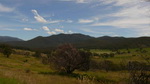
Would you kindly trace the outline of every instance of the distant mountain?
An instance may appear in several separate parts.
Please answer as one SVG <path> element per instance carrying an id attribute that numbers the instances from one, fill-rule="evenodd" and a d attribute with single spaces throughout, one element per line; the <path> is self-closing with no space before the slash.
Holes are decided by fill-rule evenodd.
<path id="1" fill-rule="evenodd" d="M 40 36 L 30 40 L 26 42 L 28 46 L 37 47 L 55 47 L 62 44 L 66 43 L 70 43 L 74 44 L 80 42 L 82 42 L 89 39 L 94 38 L 86 35 L 78 34 L 57 34 L 59 35 L 54 35 L 47 37 L 42 37 Z M 33 45 L 30 45 L 31 44 Z"/>
<path id="2" fill-rule="evenodd" d="M 11 44 L 15 46 L 18 46 L 32 48 L 42 48 L 51 47 L 55 47 L 65 43 L 69 43 L 74 44 L 78 43 L 83 42 L 86 40 L 92 39 L 95 38 L 87 35 L 79 34 L 59 34 L 57 35 L 53 35 L 48 37 L 44 37 L 40 36 L 27 41 L 19 42 L 12 42 L 8 43 Z"/>
<path id="3" fill-rule="evenodd" d="M 150 37 L 146 37 L 132 38 L 116 37 L 111 37 L 107 36 L 99 37 L 97 38 L 86 35 L 80 34 L 60 34 L 56 35 L 53 35 L 48 37 L 44 37 L 40 36 L 33 39 L 27 41 L 15 42 L 9 42 L 9 44 L 16 46 L 26 47 L 29 48 L 53 48 L 65 43 L 70 43 L 74 45 L 79 48 L 91 48 L 89 49 L 93 48 L 94 49 L 96 48 L 103 49 L 101 48 L 106 49 L 123 48 L 129 48 L 146 47 L 150 47 Z"/>
<path id="4" fill-rule="evenodd" d="M 105 36 L 104 37 L 100 37 L 93 39 L 87 40 L 83 42 L 77 44 L 78 47 L 83 48 L 88 48 L 92 49 L 90 48 L 96 49 L 94 48 L 103 49 L 116 49 L 120 48 L 118 49 L 123 48 L 133 48 L 146 47 L 150 47 L 150 37 L 146 37 L 132 38 L 117 37 L 113 37 Z"/>
<path id="5" fill-rule="evenodd" d="M 6 42 L 19 41 L 24 41 L 18 38 L 7 36 L 0 36 L 0 42 Z"/>

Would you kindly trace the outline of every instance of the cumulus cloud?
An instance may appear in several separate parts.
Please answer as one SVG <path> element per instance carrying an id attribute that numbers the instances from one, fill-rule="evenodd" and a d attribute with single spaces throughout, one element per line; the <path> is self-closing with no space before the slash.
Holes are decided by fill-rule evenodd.
<path id="1" fill-rule="evenodd" d="M 78 23 L 90 23 L 94 22 L 94 20 L 86 19 L 80 19 L 79 18 Z"/>
<path id="2" fill-rule="evenodd" d="M 37 21 L 43 23 L 47 23 L 47 22 L 43 17 L 38 14 L 37 10 L 32 10 L 32 12 L 35 16 L 34 17 Z"/>
<path id="3" fill-rule="evenodd" d="M 51 35 L 52 34 L 56 34 L 56 32 L 55 31 L 51 31 L 47 26 L 43 26 L 42 28 L 45 32 L 46 30 L 46 33 Z"/>
<path id="4" fill-rule="evenodd" d="M 50 31 L 50 30 L 47 26 L 43 26 L 42 29 L 46 31 Z"/>
<path id="5" fill-rule="evenodd" d="M 14 8 L 9 7 L 5 6 L 0 3 L 0 12 L 13 12 L 14 10 Z"/>
<path id="6" fill-rule="evenodd" d="M 55 29 L 55 31 L 60 33 L 64 33 L 64 30 L 60 29 Z"/>
<path id="7" fill-rule="evenodd" d="M 48 31 L 47 33 L 51 35 L 54 34 L 56 34 L 56 32 L 52 31 Z"/>
<path id="8" fill-rule="evenodd" d="M 73 31 L 69 30 L 68 33 L 70 34 L 75 33 Z"/>
<path id="9" fill-rule="evenodd" d="M 42 28 L 46 33 L 51 35 L 61 33 L 67 33 L 65 34 L 74 33 L 70 30 L 66 32 L 63 30 L 58 28 L 54 28 L 50 30 L 51 29 L 46 26 L 43 26 Z"/>
<path id="10" fill-rule="evenodd" d="M 65 31 L 61 29 L 58 29 L 58 28 L 54 30 L 56 33 L 61 33 L 68 34 L 72 34 L 74 32 L 70 30 L 69 31 Z"/>
<path id="11" fill-rule="evenodd" d="M 28 31 L 36 31 L 36 29 L 30 28 L 23 28 L 23 30 Z"/>

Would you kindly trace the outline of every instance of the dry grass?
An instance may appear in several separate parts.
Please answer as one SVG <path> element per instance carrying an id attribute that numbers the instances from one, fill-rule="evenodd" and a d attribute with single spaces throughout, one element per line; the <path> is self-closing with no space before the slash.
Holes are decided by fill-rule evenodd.
<path id="1" fill-rule="evenodd" d="M 24 56 L 20 55 L 11 55 L 10 58 L 7 58 L 1 54 L 0 55 L 0 78 L 3 77 L 11 79 L 15 79 L 20 81 L 21 83 L 22 84 L 96 84 L 92 82 L 88 82 L 91 80 L 85 79 L 82 80 L 80 79 L 70 77 L 57 75 L 53 75 L 47 74 L 48 75 L 40 74 L 38 73 L 42 72 L 53 72 L 49 67 L 48 65 L 43 65 L 39 59 L 32 57 L 28 57 L 28 58 Z M 25 63 L 23 61 L 27 59 L 29 61 Z"/>
<path id="2" fill-rule="evenodd" d="M 81 74 L 86 74 L 89 76 L 82 76 L 77 78 L 65 76 L 56 75 L 48 74 L 38 74 L 42 72 L 47 73 L 52 72 L 53 74 L 53 70 L 50 69 L 49 65 L 46 65 L 42 64 L 40 60 L 36 58 L 30 56 L 28 57 L 21 55 L 11 55 L 10 58 L 7 58 L 0 53 L 0 78 L 6 78 L 19 81 L 14 84 L 127 84 L 126 81 L 129 75 L 127 71 L 120 71 L 108 72 L 97 70 L 99 71 L 93 71 L 83 72 L 77 71 L 74 73 Z M 142 61 L 141 57 L 137 56 L 132 56 L 132 53 L 130 54 L 117 55 L 113 58 L 109 58 L 106 60 L 110 60 L 117 64 L 120 63 L 123 59 L 126 63 L 126 60 L 135 60 Z M 109 52 L 111 51 L 103 50 L 105 51 L 94 50 L 94 52 Z M 93 59 L 99 61 L 104 60 L 101 58 L 95 58 Z M 24 60 L 29 60 L 26 62 L 24 62 Z M 150 54 L 150 52 L 147 53 Z M 133 53 L 136 54 L 138 53 Z M 88 77 L 91 76 L 90 78 Z M 132 51 L 134 51 L 133 49 Z M 100 82 L 97 82 L 98 81 Z"/>
<path id="3" fill-rule="evenodd" d="M 63 76 L 55 75 L 46 75 L 34 73 L 33 72 L 25 73 L 26 72 L 19 70 L 21 71 L 17 70 L 10 70 L 6 69 L 2 68 L 4 69 L 1 68 L 0 72 L 1 76 L 9 78 L 13 78 L 18 80 L 22 83 L 20 84 L 95 84 L 95 83 L 87 78 L 85 78 L 81 80 L 82 79 L 71 78 Z"/>

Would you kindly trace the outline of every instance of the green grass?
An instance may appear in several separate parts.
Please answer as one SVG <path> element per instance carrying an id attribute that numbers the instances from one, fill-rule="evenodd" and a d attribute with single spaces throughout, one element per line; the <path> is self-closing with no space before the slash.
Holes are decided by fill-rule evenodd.
<path id="1" fill-rule="evenodd" d="M 128 62 L 129 61 L 134 61 L 145 62 L 146 64 L 146 61 L 142 58 L 141 54 L 142 55 L 148 58 L 149 57 L 150 59 L 150 48 L 146 48 L 142 49 L 148 51 L 149 52 L 145 53 L 136 52 L 137 49 L 130 49 L 128 50 L 132 53 L 118 54 L 114 54 L 116 55 L 112 58 L 106 58 L 98 57 L 98 56 L 94 58 L 93 59 L 93 60 L 100 61 L 105 60 L 109 60 L 115 63 L 116 64 L 117 64 L 124 60 L 124 61 Z M 92 49 L 91 52 L 100 54 L 103 53 L 115 53 L 109 50 L 106 50 Z M 119 51 L 123 52 L 127 52 L 127 50 L 125 49 L 120 49 Z M 137 56 L 132 56 L 135 55 Z"/>
<path id="2" fill-rule="evenodd" d="M 43 65 L 39 59 L 32 57 L 27 57 L 20 55 L 11 55 L 10 58 L 7 58 L 1 54 L 0 55 L 0 60 L 1 60 L 0 64 L 1 66 L 13 69 L 13 68 L 16 69 L 22 69 L 20 70 L 30 69 L 32 71 L 36 72 L 47 71 L 51 71 L 51 68 L 50 70 L 49 65 Z M 29 60 L 26 62 L 24 62 L 24 60 Z"/>
<path id="3" fill-rule="evenodd" d="M 129 75 L 127 72 L 128 71 L 111 71 L 107 72 L 102 70 L 97 70 L 95 71 L 91 71 L 83 72 L 77 71 L 77 73 L 84 74 L 88 75 L 89 76 L 94 78 L 96 80 L 101 82 L 99 83 L 113 84 L 120 84 L 120 82 L 126 82 L 127 79 Z"/>
<path id="4" fill-rule="evenodd" d="M 11 78 L 1 78 L 0 76 L 0 84 L 22 84 L 24 83 L 20 83 L 18 80 Z"/>
<path id="5" fill-rule="evenodd" d="M 27 57 L 20 55 L 13 54 L 9 57 L 11 58 L 7 58 L 2 54 L 0 52 L 0 84 L 125 84 L 127 83 L 125 83 L 129 75 L 127 71 L 111 71 L 107 72 L 102 70 L 97 70 L 84 72 L 80 71 L 75 71 L 74 73 L 82 75 L 85 74 L 89 77 L 93 77 L 96 80 L 95 82 L 88 79 L 88 78 L 84 80 L 80 80 L 80 79 L 74 77 L 64 76 L 57 74 L 46 74 L 49 73 L 54 73 L 54 72 L 50 67 L 49 65 L 45 65 L 41 63 L 41 60 L 31 56 Z M 149 51 L 146 53 L 134 52 L 138 49 L 128 49 L 132 52 L 131 53 L 127 53 L 118 55 L 118 54 L 114 57 L 112 58 L 108 58 L 94 57 L 91 59 L 98 61 L 109 60 L 113 62 L 114 64 L 118 64 L 121 62 L 128 63 L 128 61 L 134 61 L 145 62 L 145 60 L 139 55 L 145 55 L 149 56 L 150 54 L 150 48 L 146 48 L 145 50 Z M 98 54 L 105 53 L 109 53 L 113 52 L 109 50 L 104 50 L 92 49 L 91 51 L 95 53 L 100 53 Z M 121 49 L 120 51 L 124 52 L 127 49 Z M 29 60 L 26 62 L 24 62 L 24 60 Z M 42 73 L 47 73 L 45 74 L 40 74 Z M 133 55 L 137 55 L 138 56 L 133 56 Z M 101 81 L 97 83 L 97 81 L 99 81 Z M 29 70 L 29 72 L 26 71 Z M 108 83 L 103 83 L 106 82 Z"/>
<path id="6" fill-rule="evenodd" d="M 106 53 L 110 53 L 111 51 L 110 50 L 106 50 L 96 49 L 91 49 L 90 51 L 94 53 L 99 53 L 97 54 Z"/>
<path id="7" fill-rule="evenodd" d="M 13 54 L 9 57 L 11 58 L 7 58 L 2 54 L 0 52 L 0 84 L 80 84 L 80 82 L 82 82 L 82 84 L 86 84 L 88 83 L 84 81 L 84 82 L 80 81 L 76 78 L 65 76 L 61 76 L 57 74 L 55 75 L 51 75 L 39 74 L 42 72 L 47 73 L 51 72 L 52 73 L 54 72 L 50 67 L 49 65 L 45 65 L 41 63 L 41 60 L 31 56 L 27 57 L 26 57 L 22 55 L 17 55 Z M 26 60 L 27 58 L 28 62 L 24 62 L 22 61 Z M 26 71 L 29 70 L 29 72 Z M 95 84 L 94 82 L 93 84 Z"/>

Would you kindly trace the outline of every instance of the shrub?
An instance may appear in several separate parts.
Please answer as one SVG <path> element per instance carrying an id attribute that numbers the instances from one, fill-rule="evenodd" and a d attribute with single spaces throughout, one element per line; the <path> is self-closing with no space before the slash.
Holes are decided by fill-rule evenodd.
<path id="1" fill-rule="evenodd" d="M 4 44 L 0 46 L 1 47 L 1 51 L 7 58 L 12 54 L 12 50 L 11 46 Z"/>
<path id="2" fill-rule="evenodd" d="M 86 65 L 88 66 L 85 68 L 88 68 L 89 62 L 89 57 L 90 57 L 88 53 L 83 51 L 79 51 L 74 47 L 70 44 L 65 44 L 61 46 L 60 46 L 53 52 L 52 53 L 50 59 L 49 57 L 50 61 L 49 59 L 50 63 L 52 63 L 54 66 L 54 68 L 61 72 L 65 72 L 70 74 L 71 73 L 76 69 L 82 69 L 80 68 Z"/>
<path id="3" fill-rule="evenodd" d="M 41 52 L 40 51 L 36 51 L 33 55 L 33 56 L 38 58 L 41 57 Z"/>

